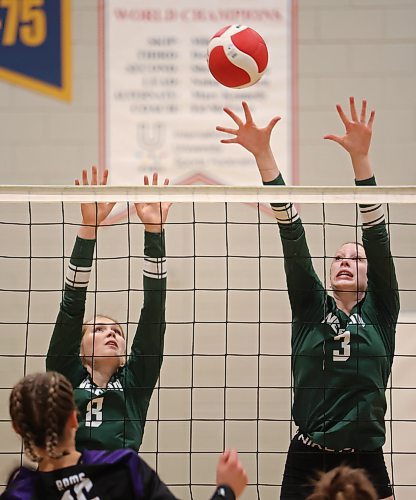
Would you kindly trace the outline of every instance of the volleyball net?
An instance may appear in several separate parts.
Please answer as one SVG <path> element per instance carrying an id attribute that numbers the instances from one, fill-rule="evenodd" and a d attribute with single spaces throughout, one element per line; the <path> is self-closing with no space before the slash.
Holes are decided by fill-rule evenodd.
<path id="1" fill-rule="evenodd" d="M 24 374 L 45 370 L 45 358 L 64 288 L 66 269 L 81 218 L 79 202 L 118 201 L 108 225 L 99 229 L 92 275 L 88 289 L 86 319 L 98 313 L 117 319 L 124 327 L 130 344 L 135 332 L 143 299 L 143 226 L 131 208 L 134 201 L 174 201 L 165 229 L 168 271 L 166 329 L 163 366 L 149 409 L 140 453 L 180 498 L 208 498 L 215 483 L 215 468 L 219 453 L 229 446 L 238 449 L 250 480 L 245 498 L 272 499 L 278 496 L 289 442 L 296 430 L 291 414 L 293 382 L 291 372 L 291 316 L 283 265 L 283 255 L 277 226 L 268 202 L 295 202 L 302 218 L 316 272 L 324 285 L 329 286 L 329 267 L 336 249 L 343 243 L 362 239 L 357 203 L 383 203 L 400 290 L 401 310 L 397 331 L 395 360 L 387 391 L 386 438 L 386 461 L 398 498 L 413 498 L 416 493 L 413 471 L 416 457 L 415 368 L 416 278 L 416 188 L 261 187 L 249 188 L 216 186 L 104 187 L 0 186 L 0 354 L 1 362 L 0 483 L 4 485 L 8 472 L 21 461 L 21 442 L 11 431 L 7 402 L 11 388 Z"/>

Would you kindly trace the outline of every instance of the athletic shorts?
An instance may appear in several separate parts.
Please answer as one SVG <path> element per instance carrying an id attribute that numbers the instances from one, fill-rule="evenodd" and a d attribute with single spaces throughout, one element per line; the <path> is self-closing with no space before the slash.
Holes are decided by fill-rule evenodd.
<path id="1" fill-rule="evenodd" d="M 292 440 L 288 451 L 281 490 L 281 500 L 302 500 L 312 493 L 313 487 L 311 480 L 316 479 L 316 471 L 328 471 L 340 465 L 347 465 L 353 468 L 361 468 L 365 470 L 377 491 L 380 499 L 387 498 L 393 494 L 381 447 L 372 451 L 365 451 L 350 449 L 346 449 L 339 451 L 328 450 L 313 442 L 304 434 L 298 432 Z"/>

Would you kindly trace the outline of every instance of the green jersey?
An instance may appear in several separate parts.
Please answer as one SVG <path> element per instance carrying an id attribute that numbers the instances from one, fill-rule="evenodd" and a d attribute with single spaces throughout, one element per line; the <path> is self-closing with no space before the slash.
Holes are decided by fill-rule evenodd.
<path id="1" fill-rule="evenodd" d="M 289 203 L 272 205 L 278 224 L 283 247 L 285 271 L 292 314 L 292 363 L 294 399 L 292 411 L 295 422 L 303 433 L 308 434 L 313 441 L 327 448 L 337 450 L 348 448 L 371 450 L 381 447 L 385 441 L 385 423 L 386 401 L 385 392 L 394 354 L 395 331 L 399 310 L 398 286 L 382 209 L 380 205 L 359 205 L 363 224 L 363 245 L 366 253 L 368 287 L 364 298 L 358 302 L 348 315 L 338 308 L 333 297 L 329 296 L 314 270 L 306 240 L 303 226 L 294 206 Z M 280 176 L 268 184 L 283 185 L 284 179 Z M 374 185 L 376 181 L 372 178 L 356 184 Z"/>
<path id="2" fill-rule="evenodd" d="M 82 362 L 80 354 L 87 288 L 92 265 L 95 241 L 77 238 L 71 257 L 66 279 L 65 290 L 59 313 L 50 343 L 46 363 L 47 370 L 55 370 L 66 376 L 74 387 L 75 400 L 79 411 L 79 427 L 76 437 L 77 449 L 103 449 L 112 450 L 124 447 L 129 447 L 138 450 L 142 441 L 146 417 L 152 393 L 158 378 L 162 362 L 165 327 L 166 263 L 163 233 L 156 234 L 145 232 L 145 253 L 143 275 L 144 302 L 130 355 L 125 366 L 119 368 L 104 388 L 97 387 Z"/>

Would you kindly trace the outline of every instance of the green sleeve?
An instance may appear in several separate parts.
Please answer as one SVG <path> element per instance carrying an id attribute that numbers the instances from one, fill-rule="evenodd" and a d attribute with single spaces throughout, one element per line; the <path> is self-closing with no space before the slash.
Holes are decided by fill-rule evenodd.
<path id="1" fill-rule="evenodd" d="M 144 299 L 138 326 L 132 346 L 131 354 L 126 368 L 131 375 L 134 386 L 145 391 L 148 404 L 159 375 L 163 358 L 164 337 L 166 328 L 165 317 L 166 287 L 166 265 L 164 232 L 160 233 L 153 233 L 145 232 L 145 239 L 143 279 Z"/>
<path id="2" fill-rule="evenodd" d="M 377 308 L 377 313 L 382 319 L 381 323 L 386 326 L 388 330 L 393 331 L 397 322 L 400 306 L 398 287 L 394 263 L 390 248 L 390 240 L 386 224 L 383 210 L 380 204 L 368 205 L 359 204 L 363 224 L 362 229 L 362 234 L 363 244 L 366 254 L 368 267 L 367 271 L 368 287 L 367 292 L 371 297 Z M 376 185 L 375 177 L 360 181 L 356 181 L 357 186 L 365 185 L 367 186 Z"/>
<path id="3" fill-rule="evenodd" d="M 304 228 L 301 220 L 297 213 L 296 208 L 290 203 L 284 204 L 270 204 L 278 222 L 279 230 L 282 243 L 284 258 L 284 265 L 289 297 L 293 318 L 304 319 L 309 319 L 322 311 L 322 306 L 326 299 L 326 292 L 313 267 L 312 261 L 306 239 Z M 275 180 L 263 183 L 266 185 L 285 185 L 284 180 L 280 174 Z"/>
<path id="4" fill-rule="evenodd" d="M 50 342 L 46 360 L 46 369 L 58 371 L 67 377 L 75 387 L 85 372 L 79 355 L 85 309 L 85 305 L 89 276 L 92 266 L 93 255 L 95 246 L 95 240 L 87 240 L 77 237 L 71 256 L 66 276 L 64 293 L 59 312 Z"/>

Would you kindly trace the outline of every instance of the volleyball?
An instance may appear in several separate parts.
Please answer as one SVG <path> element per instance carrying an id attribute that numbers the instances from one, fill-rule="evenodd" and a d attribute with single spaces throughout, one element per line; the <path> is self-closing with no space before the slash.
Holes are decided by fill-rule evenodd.
<path id="1" fill-rule="evenodd" d="M 209 40 L 207 55 L 209 69 L 214 78 L 221 84 L 227 87 L 234 88 L 243 88 L 251 86 L 260 80 L 267 66 L 268 60 L 268 52 L 267 47 L 263 39 L 256 31 L 249 27 L 241 25 L 232 25 L 222 28 Z"/>

